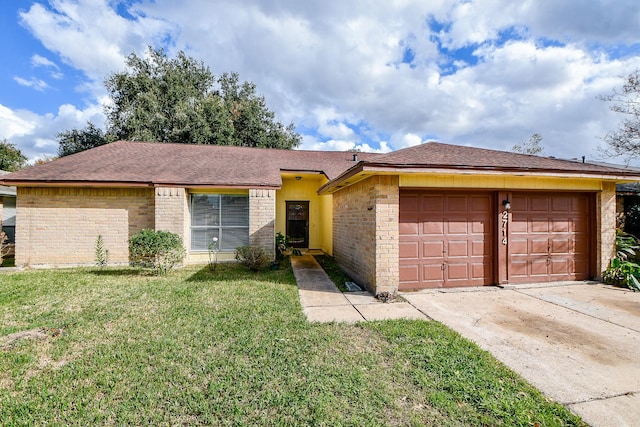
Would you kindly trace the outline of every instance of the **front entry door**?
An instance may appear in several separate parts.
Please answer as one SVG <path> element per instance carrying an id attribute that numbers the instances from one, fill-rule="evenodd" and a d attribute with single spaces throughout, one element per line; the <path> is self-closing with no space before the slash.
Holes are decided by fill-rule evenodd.
<path id="1" fill-rule="evenodd" d="M 308 248 L 309 228 L 309 201 L 287 201 L 286 204 L 287 217 L 286 226 L 286 234 L 290 239 L 289 243 L 291 247 L 298 248 Z"/>

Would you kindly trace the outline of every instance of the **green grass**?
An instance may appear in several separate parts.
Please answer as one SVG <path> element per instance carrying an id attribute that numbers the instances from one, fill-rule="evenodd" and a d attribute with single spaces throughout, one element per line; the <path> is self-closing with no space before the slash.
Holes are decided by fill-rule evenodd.
<path id="1" fill-rule="evenodd" d="M 343 271 L 334 258 L 328 255 L 313 255 L 316 260 L 341 292 L 346 292 L 348 291 L 344 283 L 353 280 Z"/>
<path id="2" fill-rule="evenodd" d="M 256 274 L 247 272 L 236 265 L 219 264 L 216 272 L 190 267 L 159 278 L 131 269 L 86 269 L 8 273 L 0 274 L 0 425 L 339 425 L 527 426 L 584 425 L 560 405 L 551 402 L 486 353 L 437 322 L 413 321 L 390 321 L 353 324 L 308 324 L 299 305 L 295 280 L 289 268 Z"/>

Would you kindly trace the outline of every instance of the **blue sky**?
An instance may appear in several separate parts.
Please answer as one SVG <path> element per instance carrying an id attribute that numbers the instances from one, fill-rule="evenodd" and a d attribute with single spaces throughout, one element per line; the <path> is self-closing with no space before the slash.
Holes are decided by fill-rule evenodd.
<path id="1" fill-rule="evenodd" d="M 282 122 L 295 124 L 306 149 L 384 151 L 407 147 L 430 140 L 505 150 L 527 141 L 534 132 L 542 135 L 546 155 L 568 158 L 604 159 L 598 149 L 606 133 L 617 128 L 621 119 L 599 97 L 622 85 L 623 77 L 640 67 L 640 4 L 636 1 L 565 0 L 403 1 L 186 0 L 179 2 L 172 0 L 21 0 L 0 2 L 0 33 L 4 60 L 0 67 L 0 137 L 16 144 L 32 159 L 55 155 L 57 132 L 83 127 L 88 120 L 104 126 L 103 106 L 108 100 L 102 83 L 107 74 L 123 70 L 125 57 L 132 52 L 142 55 L 148 45 L 162 47 L 171 55 L 180 50 L 206 63 L 215 74 L 236 70 L 242 79 L 253 81 Z"/>

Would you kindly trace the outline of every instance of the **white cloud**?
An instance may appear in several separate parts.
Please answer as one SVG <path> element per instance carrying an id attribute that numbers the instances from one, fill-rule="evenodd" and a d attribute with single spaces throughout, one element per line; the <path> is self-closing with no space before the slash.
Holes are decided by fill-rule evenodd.
<path id="1" fill-rule="evenodd" d="M 30 87 L 38 91 L 43 91 L 50 86 L 43 80 L 32 77 L 28 79 L 22 78 L 23 77 L 14 76 L 14 80 L 21 86 Z"/>
<path id="2" fill-rule="evenodd" d="M 60 79 L 63 77 L 63 73 L 61 72 L 59 67 L 57 64 L 42 56 L 37 54 L 34 54 L 31 59 L 31 63 L 33 67 L 44 67 L 48 69 L 51 76 L 55 79 Z"/>
<path id="3" fill-rule="evenodd" d="M 58 147 L 55 136 L 60 132 L 71 129 L 85 127 L 87 121 L 91 121 L 98 126 L 104 126 L 104 119 L 101 106 L 96 104 L 86 107 L 83 111 L 70 104 L 61 105 L 57 112 L 43 115 L 39 115 L 29 111 L 21 110 L 12 110 L 0 104 L 0 139 L 7 139 L 21 149 L 24 154 L 33 159 L 55 154 Z"/>
<path id="4" fill-rule="evenodd" d="M 415 145 L 429 139 L 502 149 L 527 141 L 533 132 L 541 133 L 546 153 L 560 157 L 593 156 L 606 131 L 616 128 L 619 118 L 597 97 L 622 84 L 621 77 L 640 66 L 638 24 L 640 5 L 637 1 L 590 1 L 588 7 L 577 7 L 575 2 L 534 0 L 404 1 L 301 2 L 293 0 L 193 1 L 145 0 L 128 5 L 129 19 L 119 16 L 109 0 L 53 0 L 46 6 L 36 2 L 21 15 L 22 23 L 52 53 L 90 78 L 83 85 L 93 106 L 104 93 L 101 82 L 106 75 L 123 67 L 126 54 L 143 52 L 147 44 L 165 46 L 171 55 L 179 49 L 209 65 L 215 74 L 236 70 L 242 79 L 253 81 L 282 122 L 295 121 L 304 131 L 303 147 L 313 149 L 357 149 L 382 151 Z M 49 119 L 39 116 L 34 133 L 46 140 L 45 132 L 66 124 L 61 129 L 84 125 L 91 108 L 62 108 Z M 35 54 L 32 63 L 55 71 L 54 60 Z M 462 56 L 455 56 L 455 51 L 439 51 L 439 46 L 450 49 L 465 48 Z M 434 34 L 429 23 L 439 22 L 443 28 Z"/>

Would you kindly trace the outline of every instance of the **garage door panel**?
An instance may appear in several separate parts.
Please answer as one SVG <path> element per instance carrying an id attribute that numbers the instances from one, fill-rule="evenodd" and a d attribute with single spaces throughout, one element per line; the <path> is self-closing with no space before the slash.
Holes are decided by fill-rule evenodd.
<path id="1" fill-rule="evenodd" d="M 420 211 L 420 204 L 421 200 L 419 196 L 415 195 L 400 195 L 400 203 L 403 207 L 402 213 L 415 213 Z"/>
<path id="2" fill-rule="evenodd" d="M 447 213 L 459 213 L 466 214 L 468 210 L 467 201 L 468 203 L 468 197 L 466 195 L 462 195 L 458 196 L 447 196 Z"/>
<path id="3" fill-rule="evenodd" d="M 447 265 L 448 280 L 467 280 L 471 278 L 469 272 L 469 263 L 453 263 L 449 262 Z"/>
<path id="4" fill-rule="evenodd" d="M 399 245 L 399 254 L 400 258 L 405 259 L 419 259 L 419 248 L 420 242 L 416 241 L 401 241 Z"/>
<path id="5" fill-rule="evenodd" d="M 515 255 L 520 255 L 524 254 L 525 255 L 529 253 L 528 246 L 528 240 L 524 239 L 512 239 L 510 243 L 510 248 L 512 256 Z"/>
<path id="6" fill-rule="evenodd" d="M 555 233 L 567 233 L 571 231 L 570 221 L 566 219 L 562 220 L 563 219 L 554 219 L 551 223 L 551 231 Z"/>
<path id="7" fill-rule="evenodd" d="M 446 222 L 447 230 L 448 235 L 462 235 L 466 236 L 468 233 L 468 223 L 459 219 L 455 220 L 450 220 Z"/>
<path id="8" fill-rule="evenodd" d="M 401 221 L 399 225 L 399 231 L 400 235 L 407 235 L 412 236 L 418 234 L 419 226 L 417 219 L 410 218 L 412 219 L 406 219 L 405 221 Z"/>
<path id="9" fill-rule="evenodd" d="M 561 240 L 559 239 L 551 239 L 551 254 L 569 254 L 572 252 L 572 248 L 571 241 L 568 239 Z"/>
<path id="10" fill-rule="evenodd" d="M 551 211 L 557 213 L 569 213 L 572 209 L 572 198 L 553 198 L 551 201 Z"/>
<path id="11" fill-rule="evenodd" d="M 541 211 L 544 212 L 549 212 L 549 199 L 545 196 L 532 196 L 529 201 L 529 206 L 528 210 L 531 212 Z"/>
<path id="12" fill-rule="evenodd" d="M 491 246 L 490 242 L 487 238 L 485 241 L 473 241 L 471 244 L 471 256 L 475 257 L 487 255 L 491 255 Z"/>
<path id="13" fill-rule="evenodd" d="M 431 221 L 422 223 L 422 235 L 442 236 L 445 234 L 444 225 L 441 219 L 440 221 L 436 222 Z"/>
<path id="14" fill-rule="evenodd" d="M 419 264 L 401 264 L 399 268 L 400 281 L 407 284 L 412 283 L 418 283 L 419 277 L 420 277 L 419 270 L 420 267 Z"/>
<path id="15" fill-rule="evenodd" d="M 415 267 L 404 267 L 413 260 L 407 257 L 415 256 L 415 246 L 403 248 L 400 258 L 400 266 L 408 271 L 401 273 L 400 289 L 417 289 L 435 287 L 485 285 L 493 283 L 493 270 L 491 265 L 493 256 L 493 217 L 491 212 L 493 196 L 489 193 L 459 194 L 441 194 L 417 191 L 413 192 L 406 191 L 405 194 L 417 195 L 422 201 L 419 205 L 417 233 L 413 234 L 416 228 L 400 226 L 403 231 L 400 236 L 401 242 L 419 241 L 417 279 Z M 401 195 L 400 216 L 401 221 L 410 216 L 404 215 L 403 200 L 414 200 Z"/>
<path id="16" fill-rule="evenodd" d="M 570 259 L 562 258 L 560 259 L 552 259 L 550 263 L 551 270 L 550 274 L 556 276 L 560 275 L 563 276 L 567 274 L 567 272 L 573 272 L 573 264 Z"/>
<path id="17" fill-rule="evenodd" d="M 423 258 L 432 258 L 441 259 L 445 250 L 444 243 L 443 241 L 436 241 L 431 240 L 427 241 L 423 241 L 422 246 L 423 250 L 421 256 Z M 416 257 L 419 258 L 420 256 Z"/>
<path id="18" fill-rule="evenodd" d="M 444 196 L 422 196 L 421 199 L 422 202 L 420 208 L 421 212 L 444 212 Z"/>
<path id="19" fill-rule="evenodd" d="M 544 238 L 545 239 L 533 239 L 529 240 L 529 249 L 528 253 L 534 255 L 545 255 L 548 253 L 548 249 L 549 243 L 548 239 Z"/>
<path id="20" fill-rule="evenodd" d="M 529 233 L 543 233 L 547 234 L 549 231 L 549 220 L 546 218 L 541 218 L 533 218 L 530 220 L 528 229 Z"/>
<path id="21" fill-rule="evenodd" d="M 548 276 L 548 260 L 545 258 L 529 258 L 530 268 L 530 276 Z"/>
<path id="22" fill-rule="evenodd" d="M 467 257 L 470 255 L 469 248 L 469 241 L 466 239 L 462 240 L 449 240 L 447 247 L 447 254 L 449 258 L 454 257 Z"/>
<path id="23" fill-rule="evenodd" d="M 442 264 L 424 264 L 422 267 L 423 281 L 430 282 L 442 282 L 444 278 L 444 271 L 442 268 Z"/>
<path id="24" fill-rule="evenodd" d="M 511 213 L 510 233 L 511 237 L 508 249 L 510 256 L 508 279 L 513 283 L 529 283 L 537 281 L 579 280 L 589 278 L 591 207 L 593 203 L 592 195 L 581 193 L 545 193 L 537 194 L 515 193 L 512 197 L 514 208 Z M 527 242 L 525 251 L 523 240 Z"/>

